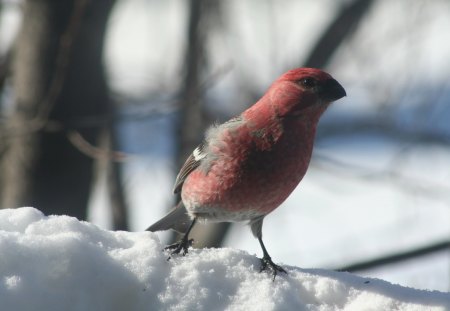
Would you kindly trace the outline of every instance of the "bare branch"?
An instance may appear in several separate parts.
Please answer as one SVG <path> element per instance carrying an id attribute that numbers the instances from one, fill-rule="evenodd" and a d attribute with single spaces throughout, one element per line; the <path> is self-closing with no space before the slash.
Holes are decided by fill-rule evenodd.
<path id="1" fill-rule="evenodd" d="M 408 260 L 446 250 L 450 249 L 450 240 L 445 240 L 432 243 L 426 245 L 402 252 L 391 254 L 361 262 L 348 265 L 334 270 L 341 271 L 351 272 L 367 270 L 399 262 Z"/>
<path id="2" fill-rule="evenodd" d="M 83 138 L 83 136 L 77 131 L 72 130 L 67 132 L 67 137 L 74 147 L 75 147 L 81 152 L 91 158 L 96 159 L 106 159 L 118 162 L 123 162 L 130 159 L 131 155 L 122 152 L 105 149 L 97 147 L 93 145 Z"/>

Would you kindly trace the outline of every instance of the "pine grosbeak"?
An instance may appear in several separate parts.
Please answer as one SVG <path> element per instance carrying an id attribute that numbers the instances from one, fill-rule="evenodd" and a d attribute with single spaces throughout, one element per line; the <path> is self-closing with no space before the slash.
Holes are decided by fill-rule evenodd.
<path id="1" fill-rule="evenodd" d="M 153 231 L 172 229 L 185 234 L 181 241 L 165 248 L 172 250 L 172 254 L 181 253 L 186 254 L 192 241 L 187 237 L 197 220 L 221 222 L 249 221 L 253 235 L 258 239 L 263 252 L 261 271 L 269 268 L 275 277 L 278 272 L 287 272 L 273 262 L 262 241 L 262 226 L 264 217 L 279 206 L 293 191 L 306 173 L 311 157 L 315 133 L 319 118 L 331 102 L 346 96 L 344 88 L 328 74 L 320 70 L 311 68 L 300 68 L 288 71 L 275 81 L 260 100 L 240 115 L 220 125 L 215 125 L 208 129 L 203 143 L 194 150 L 181 169 L 175 181 L 174 193 L 181 193 L 182 200 L 171 212 L 146 230 Z"/>

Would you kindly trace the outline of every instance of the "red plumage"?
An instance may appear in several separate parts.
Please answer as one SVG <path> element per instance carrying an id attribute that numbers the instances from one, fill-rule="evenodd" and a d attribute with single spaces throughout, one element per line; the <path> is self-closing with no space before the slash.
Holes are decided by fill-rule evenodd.
<path id="1" fill-rule="evenodd" d="M 341 85 L 328 74 L 320 70 L 311 68 L 300 68 L 289 71 L 276 80 L 260 100 L 237 117 L 223 124 L 211 128 L 207 131 L 204 143 L 190 156 L 178 175 L 175 188 L 176 193 L 181 190 L 182 204 L 147 230 L 153 231 L 182 228 L 187 231 L 184 239 L 169 248 L 174 249 L 173 253 L 186 252 L 189 245 L 188 235 L 197 218 L 212 221 L 250 221 L 253 233 L 258 239 L 263 250 L 262 269 L 271 268 L 275 276 L 278 271 L 286 271 L 273 263 L 263 244 L 261 231 L 263 218 L 281 204 L 297 186 L 305 174 L 310 161 L 317 124 L 320 117 L 331 102 L 347 95 Z M 186 212 L 193 221 L 189 227 Z"/>

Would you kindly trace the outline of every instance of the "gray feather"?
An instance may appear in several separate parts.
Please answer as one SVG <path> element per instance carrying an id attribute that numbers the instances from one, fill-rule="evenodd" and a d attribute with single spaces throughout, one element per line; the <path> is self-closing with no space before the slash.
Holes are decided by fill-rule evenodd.
<path id="1" fill-rule="evenodd" d="M 203 150 L 204 150 L 204 143 L 203 143 L 198 146 L 188 158 L 182 167 L 178 175 L 177 175 L 173 191 L 176 194 L 180 192 L 181 192 L 182 187 L 185 180 L 188 175 L 195 169 L 199 166 L 202 159 L 206 157 L 206 155 Z"/>
<path id="2" fill-rule="evenodd" d="M 145 230 L 151 232 L 167 230 L 171 229 L 177 232 L 181 233 L 185 233 L 188 229 L 192 221 L 187 213 L 187 210 L 181 200 L 168 214 Z"/>

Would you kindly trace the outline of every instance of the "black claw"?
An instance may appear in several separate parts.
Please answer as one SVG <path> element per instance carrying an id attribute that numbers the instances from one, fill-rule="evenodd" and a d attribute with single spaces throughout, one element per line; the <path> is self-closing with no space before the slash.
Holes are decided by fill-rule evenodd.
<path id="1" fill-rule="evenodd" d="M 170 255 L 167 260 L 170 260 L 173 255 L 178 254 L 182 251 L 183 251 L 182 254 L 184 257 L 188 252 L 188 248 L 192 246 L 194 240 L 192 239 L 184 239 L 184 238 L 179 241 L 173 244 L 169 245 L 164 248 L 164 250 L 171 250 Z"/>
<path id="2" fill-rule="evenodd" d="M 271 257 L 267 256 L 269 257 L 265 257 L 261 258 L 261 265 L 260 272 L 264 271 L 265 270 L 271 270 L 272 276 L 273 274 L 273 280 L 271 281 L 274 281 L 276 276 L 279 272 L 283 272 L 287 274 L 287 270 L 286 272 L 281 266 L 277 265 L 272 261 Z"/>
<path id="3" fill-rule="evenodd" d="M 165 252 L 167 250 L 171 251 L 169 256 L 166 260 L 170 260 L 173 255 L 178 254 L 183 250 L 182 255 L 185 256 L 188 252 L 188 248 L 192 246 L 194 240 L 188 238 L 190 232 L 194 226 L 196 222 L 196 218 L 194 218 L 191 223 L 188 229 L 181 240 L 173 244 L 169 245 L 164 248 Z"/>

